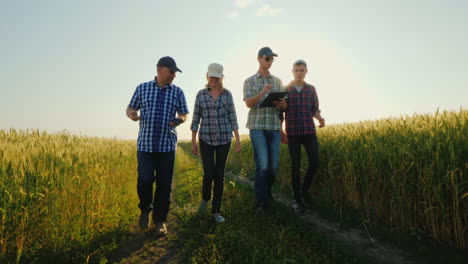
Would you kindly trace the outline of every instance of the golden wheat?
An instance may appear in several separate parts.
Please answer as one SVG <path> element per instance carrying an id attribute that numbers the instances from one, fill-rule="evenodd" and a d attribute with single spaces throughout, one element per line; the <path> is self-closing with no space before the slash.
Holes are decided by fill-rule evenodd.
<path id="1" fill-rule="evenodd" d="M 0 223 L 0 262 L 18 262 L 30 259 L 39 258 L 41 254 L 59 255 L 76 251 L 77 259 L 86 259 L 87 251 L 93 249 L 90 242 L 101 235 L 121 228 L 121 224 L 135 217 L 137 200 L 134 188 L 136 176 L 135 143 L 129 141 L 79 137 L 65 133 L 49 134 L 35 130 L 16 130 L 12 129 L 8 131 L 0 130 L 0 201 L 1 218 Z"/>
<path id="2" fill-rule="evenodd" d="M 457 111 L 448 111 L 386 119 L 339 125 L 331 125 L 317 131 L 320 145 L 321 167 L 314 180 L 314 187 L 323 197 L 328 199 L 338 206 L 349 205 L 360 210 L 367 220 L 383 222 L 402 230 L 422 230 L 431 235 L 437 240 L 461 248 L 468 248 L 467 226 L 468 217 L 468 111 L 461 109 Z M 245 169 L 253 176 L 254 164 L 251 143 L 245 139 L 241 153 L 231 152 L 229 163 L 239 169 Z M 282 144 L 279 175 L 277 176 L 280 187 L 287 191 L 290 187 L 290 162 L 287 146 Z M 307 167 L 307 159 L 303 158 L 302 171 Z"/>

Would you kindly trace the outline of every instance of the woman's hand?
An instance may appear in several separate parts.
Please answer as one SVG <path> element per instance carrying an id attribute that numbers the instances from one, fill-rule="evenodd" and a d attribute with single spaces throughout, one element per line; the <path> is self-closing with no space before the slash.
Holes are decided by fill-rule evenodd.
<path id="1" fill-rule="evenodd" d="M 235 151 L 238 152 L 240 152 L 241 148 L 241 144 L 239 140 L 236 140 L 236 147 Z"/>
<path id="2" fill-rule="evenodd" d="M 197 156 L 199 156 L 199 152 L 197 143 L 193 141 L 192 142 L 192 153 Z"/>

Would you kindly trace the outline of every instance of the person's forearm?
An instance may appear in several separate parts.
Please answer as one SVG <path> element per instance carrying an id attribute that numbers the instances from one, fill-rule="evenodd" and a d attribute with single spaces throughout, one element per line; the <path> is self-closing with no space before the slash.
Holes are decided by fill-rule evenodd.
<path id="1" fill-rule="evenodd" d="M 137 115 L 137 110 L 130 107 L 127 107 L 126 111 L 126 115 L 131 119 L 134 121 L 140 120 L 139 119 L 138 114 Z"/>
<path id="2" fill-rule="evenodd" d="M 315 118 L 318 120 L 324 119 L 323 118 L 321 115 L 320 111 L 316 111 L 313 116 Z"/>
<path id="3" fill-rule="evenodd" d="M 247 107 L 250 108 L 254 106 L 264 95 L 265 94 L 262 90 L 260 93 L 254 96 L 249 98 L 245 98 L 245 102 Z"/>
<path id="4" fill-rule="evenodd" d="M 130 117 L 137 113 L 138 112 L 134 109 L 130 107 L 127 107 L 126 112 L 127 116 Z"/>
<path id="5" fill-rule="evenodd" d="M 196 139 L 197 131 L 193 131 L 192 129 L 192 143 L 196 142 Z"/>
<path id="6" fill-rule="evenodd" d="M 240 142 L 240 138 L 239 135 L 238 130 L 234 130 L 234 136 L 235 134 L 236 141 Z"/>
<path id="7" fill-rule="evenodd" d="M 179 114 L 177 118 L 181 119 L 182 121 L 182 123 L 186 121 L 187 119 L 187 114 Z"/>

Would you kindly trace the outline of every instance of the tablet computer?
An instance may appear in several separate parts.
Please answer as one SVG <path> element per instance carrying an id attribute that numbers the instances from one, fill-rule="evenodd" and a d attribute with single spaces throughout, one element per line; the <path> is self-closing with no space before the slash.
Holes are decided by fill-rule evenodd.
<path id="1" fill-rule="evenodd" d="M 275 107 L 273 104 L 274 101 L 279 101 L 284 98 L 287 94 L 287 92 L 271 92 L 260 105 L 259 107 Z"/>

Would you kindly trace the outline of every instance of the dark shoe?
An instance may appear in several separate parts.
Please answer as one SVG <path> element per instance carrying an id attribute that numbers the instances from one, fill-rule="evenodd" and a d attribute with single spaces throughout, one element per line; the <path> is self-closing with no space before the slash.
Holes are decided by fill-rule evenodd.
<path id="1" fill-rule="evenodd" d="M 306 192 L 302 192 L 302 196 L 303 200 L 305 206 L 309 208 L 313 206 L 314 206 L 315 203 L 311 195 L 309 194 L 311 193 Z"/>
<path id="2" fill-rule="evenodd" d="M 208 205 L 208 201 L 202 200 L 200 203 L 198 210 L 198 213 L 201 214 L 205 212 L 206 212 L 207 207 Z"/>
<path id="3" fill-rule="evenodd" d="M 300 214 L 304 213 L 305 211 L 305 207 L 302 201 L 298 200 L 296 200 L 292 205 L 292 207 L 295 213 Z"/>
<path id="4" fill-rule="evenodd" d="M 142 229 L 148 229 L 149 227 L 149 212 L 141 212 L 139 219 L 139 227 Z"/>
<path id="5" fill-rule="evenodd" d="M 268 193 L 268 198 L 270 201 L 274 201 L 274 198 L 271 192 Z"/>
<path id="6" fill-rule="evenodd" d="M 266 204 L 264 203 L 257 202 L 255 208 L 256 213 L 259 214 L 264 214 L 266 209 Z"/>

